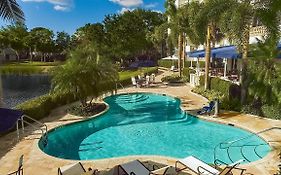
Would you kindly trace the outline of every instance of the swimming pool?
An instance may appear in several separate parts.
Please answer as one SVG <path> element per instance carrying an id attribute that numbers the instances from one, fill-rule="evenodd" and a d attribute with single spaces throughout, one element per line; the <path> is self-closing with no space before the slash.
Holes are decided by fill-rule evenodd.
<path id="1" fill-rule="evenodd" d="M 46 154 L 64 159 L 85 160 L 92 160 L 135 155 L 157 155 L 178 158 L 183 158 L 190 155 L 193 155 L 209 163 L 214 162 L 214 149 L 219 143 L 226 142 L 244 137 L 253 134 L 244 130 L 231 126 L 205 121 L 190 115 L 182 111 L 180 107 L 181 103 L 179 99 L 163 95 L 148 93 L 135 93 L 131 94 L 124 94 L 112 96 L 105 98 L 105 102 L 109 105 L 109 110 L 105 113 L 95 118 L 88 120 L 56 128 L 48 133 L 48 143 L 44 148 L 42 139 L 39 142 L 39 146 Z M 241 159 L 245 159 L 248 163 L 262 158 L 270 151 L 270 147 L 264 140 L 259 137 L 254 135 L 246 139 L 216 149 L 216 158 L 229 163 Z"/>

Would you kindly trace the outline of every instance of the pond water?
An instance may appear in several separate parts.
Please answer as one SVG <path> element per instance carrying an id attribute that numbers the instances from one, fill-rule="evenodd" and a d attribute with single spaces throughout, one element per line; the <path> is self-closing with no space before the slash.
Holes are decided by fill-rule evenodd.
<path id="1" fill-rule="evenodd" d="M 50 89 L 50 77 L 47 75 L 2 75 L 3 94 L 4 102 L 4 106 L 8 108 L 12 108 L 21 103 L 28 100 L 41 95 L 48 93 Z"/>

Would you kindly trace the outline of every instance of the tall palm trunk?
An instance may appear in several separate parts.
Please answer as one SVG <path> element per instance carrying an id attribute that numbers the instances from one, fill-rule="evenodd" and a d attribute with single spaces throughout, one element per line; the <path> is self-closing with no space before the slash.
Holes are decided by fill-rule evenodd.
<path id="1" fill-rule="evenodd" d="M 241 73 L 240 77 L 241 91 L 241 104 L 245 104 L 247 97 L 247 86 L 248 86 L 246 82 L 247 78 L 247 74 L 248 60 L 248 55 L 249 43 L 250 31 L 250 27 L 251 26 L 247 25 L 243 33 L 242 40 L 243 38 L 242 45 L 242 58 Z"/>
<path id="2" fill-rule="evenodd" d="M 181 32 L 178 37 L 178 66 L 180 77 L 182 77 L 182 57 L 183 43 L 183 39 L 182 35 L 183 36 Z"/>
<path id="3" fill-rule="evenodd" d="M 210 63 L 211 47 L 211 27 L 209 24 L 207 30 L 206 44 L 205 59 L 205 82 L 204 86 L 205 90 L 209 89 L 210 85 L 209 87 L 209 67 Z"/>
<path id="4" fill-rule="evenodd" d="M 182 72 L 185 66 L 185 62 L 186 56 L 185 52 L 186 50 L 185 45 L 186 47 L 186 36 L 184 33 L 183 38 L 182 53 Z"/>

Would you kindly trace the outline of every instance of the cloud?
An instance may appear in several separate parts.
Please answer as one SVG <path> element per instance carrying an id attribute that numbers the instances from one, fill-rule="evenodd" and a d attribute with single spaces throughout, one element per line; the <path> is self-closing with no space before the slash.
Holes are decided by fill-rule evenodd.
<path id="1" fill-rule="evenodd" d="M 114 3 L 116 3 L 124 7 L 136 7 L 142 5 L 143 5 L 143 0 L 108 0 Z"/>
<path id="2" fill-rule="evenodd" d="M 47 2 L 54 5 L 54 10 L 61 11 L 66 11 L 70 10 L 73 6 L 73 0 L 21 0 L 24 2 Z"/>
<path id="3" fill-rule="evenodd" d="M 157 3 L 152 3 L 144 5 L 145 8 L 154 8 L 159 4 Z"/>
<path id="4" fill-rule="evenodd" d="M 54 8 L 55 10 L 60 11 L 67 11 L 70 9 L 68 7 L 59 5 L 55 5 Z"/>

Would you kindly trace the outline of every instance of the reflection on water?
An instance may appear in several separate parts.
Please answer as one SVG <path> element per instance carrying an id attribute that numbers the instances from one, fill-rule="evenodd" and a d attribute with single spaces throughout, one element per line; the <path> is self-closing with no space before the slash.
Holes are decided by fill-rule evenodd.
<path id="1" fill-rule="evenodd" d="M 48 93 L 48 92 L 50 88 L 50 77 L 47 75 L 3 75 L 2 78 L 4 103 L 5 107 L 9 107 L 10 108 L 14 107 L 18 104 L 35 97 Z"/>

